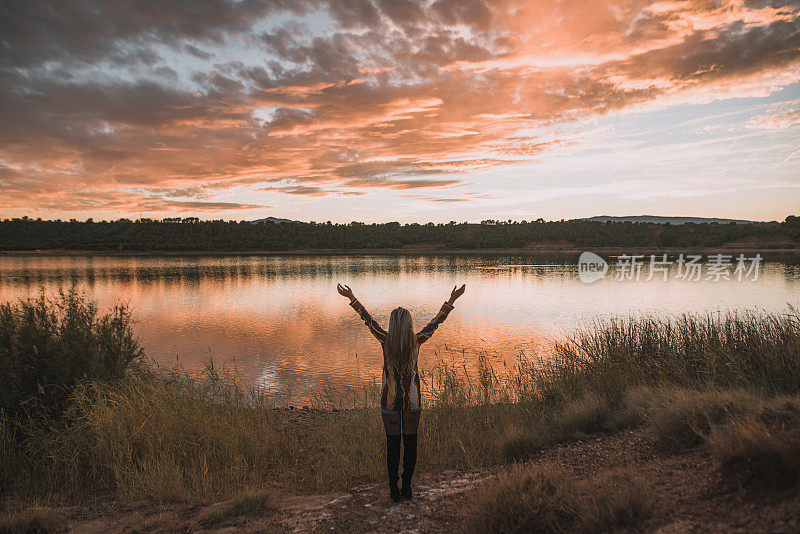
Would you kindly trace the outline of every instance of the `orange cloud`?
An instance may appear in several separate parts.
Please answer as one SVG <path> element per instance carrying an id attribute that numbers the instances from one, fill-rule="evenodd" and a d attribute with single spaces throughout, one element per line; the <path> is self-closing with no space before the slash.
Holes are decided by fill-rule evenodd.
<path id="1" fill-rule="evenodd" d="M 393 190 L 460 187 L 457 176 L 474 170 L 526 162 L 554 148 L 576 142 L 574 135 L 559 134 L 559 126 L 638 107 L 675 105 L 735 96 L 768 94 L 800 80 L 800 16 L 794 3 L 727 0 L 721 2 L 620 0 L 468 1 L 407 2 L 403 10 L 390 1 L 365 1 L 359 4 L 304 1 L 293 5 L 282 26 L 258 31 L 256 23 L 283 9 L 268 2 L 244 6 L 231 0 L 209 6 L 171 6 L 156 14 L 133 7 L 121 15 L 87 3 L 33 18 L 21 7 L 7 19 L 17 26 L 0 61 L 0 210 L 25 209 L 35 213 L 221 211 L 257 208 L 261 202 L 237 202 L 230 194 L 252 191 L 308 196 L 360 196 L 380 187 Z M 753 121 L 752 128 L 796 123 L 794 115 Z M 437 202 L 461 202 L 478 197 L 456 195 Z M 296 14 L 316 20 L 313 33 Z"/>

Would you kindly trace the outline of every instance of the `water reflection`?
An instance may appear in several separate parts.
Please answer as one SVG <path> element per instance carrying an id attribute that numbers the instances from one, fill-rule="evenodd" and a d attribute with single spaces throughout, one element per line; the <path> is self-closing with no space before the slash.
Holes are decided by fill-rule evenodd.
<path id="1" fill-rule="evenodd" d="M 711 282 L 661 281 L 619 282 L 604 279 L 589 286 L 578 281 L 575 255 L 519 256 L 477 254 L 473 255 L 394 256 L 388 255 L 346 256 L 190 256 L 0 256 L 0 301 L 76 287 L 91 294 L 103 308 L 121 300 L 128 303 L 134 312 L 135 328 L 148 354 L 165 366 L 176 364 L 189 371 L 199 371 L 210 356 L 219 365 L 233 369 L 248 383 L 287 392 L 293 402 L 306 402 L 310 392 L 328 388 L 360 387 L 380 377 L 380 348 L 335 288 L 337 281 L 347 283 L 379 322 L 386 325 L 390 311 L 399 304 L 410 309 L 418 329 L 438 310 L 454 284 L 467 283 L 467 291 L 450 317 L 423 348 L 420 360 L 423 369 L 441 358 L 473 370 L 480 352 L 488 354 L 498 370 L 513 363 L 519 352 L 531 353 L 544 350 L 548 340 L 594 317 L 636 311 L 660 313 L 758 307 L 769 310 L 785 310 L 787 301 L 798 305 L 800 294 L 800 273 L 796 255 L 768 258 L 756 283 L 731 281 Z"/>

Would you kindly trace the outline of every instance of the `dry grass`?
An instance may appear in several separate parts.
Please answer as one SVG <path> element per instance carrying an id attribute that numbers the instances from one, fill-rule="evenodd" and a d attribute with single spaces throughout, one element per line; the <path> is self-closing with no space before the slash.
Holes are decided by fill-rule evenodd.
<path id="1" fill-rule="evenodd" d="M 525 460 L 544 448 L 560 442 L 583 438 L 587 433 L 612 431 L 622 428 L 645 426 L 653 432 L 661 448 L 666 452 L 679 453 L 688 447 L 707 446 L 718 459 L 728 475 L 748 483 L 770 483 L 779 489 L 800 481 L 800 396 L 768 398 L 742 390 L 694 390 L 669 386 L 660 388 L 638 388 L 630 390 L 619 403 L 613 403 L 601 397 L 591 395 L 572 401 L 561 409 L 545 414 L 526 427 L 512 423 L 500 433 L 499 442 L 505 461 Z"/>
<path id="2" fill-rule="evenodd" d="M 800 396 L 792 399 L 781 399 L 767 403 L 761 407 L 759 411 L 712 428 L 707 438 L 710 449 L 721 461 L 726 473 L 734 479 L 738 478 L 743 482 L 777 489 L 781 489 L 800 482 Z"/>
<path id="3" fill-rule="evenodd" d="M 594 394 L 588 394 L 568 403 L 559 410 L 555 411 L 551 416 L 551 424 L 557 428 L 557 433 L 563 436 L 579 436 L 595 432 L 613 430 L 617 428 L 614 419 L 614 408 L 611 402 L 605 397 Z"/>
<path id="4" fill-rule="evenodd" d="M 187 531 L 186 523 L 175 511 L 164 511 L 149 516 L 141 521 L 141 529 L 145 532 L 153 534 L 170 534 Z"/>
<path id="5" fill-rule="evenodd" d="M 17 468 L 15 482 L 48 489 L 68 502 L 88 496 L 83 488 L 125 499 L 140 498 L 161 502 L 221 500 L 266 487 L 282 491 L 307 493 L 333 491 L 382 480 L 384 470 L 382 426 L 374 408 L 355 409 L 336 412 L 280 410 L 248 402 L 234 394 L 225 395 L 193 381 L 132 378 L 116 385 L 82 389 L 76 399 L 72 423 L 55 432 L 51 428 L 30 433 L 27 440 L 10 449 L 9 464 Z M 651 427 L 667 450 L 676 451 L 712 440 L 720 451 L 725 425 L 760 412 L 772 402 L 744 391 L 700 391 L 670 387 L 632 389 L 617 403 L 598 395 L 588 395 L 555 408 L 542 409 L 531 403 L 475 405 L 440 404 L 426 408 L 421 429 L 419 470 L 428 472 L 495 465 L 529 458 L 547 446 L 595 433 L 640 425 Z M 779 434 L 769 427 L 773 439 L 783 439 L 792 433 Z"/>
<path id="6" fill-rule="evenodd" d="M 671 387 L 665 388 L 642 388 L 631 391 L 627 394 L 621 410 L 626 413 L 627 418 L 643 423 L 653 429 L 662 447 L 668 451 L 677 452 L 684 448 L 695 446 L 705 442 L 712 429 L 755 410 L 765 401 L 745 390 L 708 390 L 702 391 Z"/>
<path id="7" fill-rule="evenodd" d="M 201 517 L 198 521 L 199 525 L 204 528 L 209 528 L 217 526 L 229 519 L 241 517 L 258 517 L 275 512 L 274 497 L 270 491 L 260 490 L 247 492 L 231 500 L 216 507 Z"/>
<path id="8" fill-rule="evenodd" d="M 693 389 L 742 389 L 766 395 L 793 394 L 800 392 L 800 312 L 793 309 L 789 314 L 773 314 L 749 311 L 711 314 L 702 316 L 688 314 L 675 318 L 647 316 L 616 317 L 599 321 L 568 336 L 567 341 L 555 344 L 555 359 L 526 370 L 536 388 L 533 395 L 544 402 L 556 404 L 591 393 L 618 400 L 630 389 L 638 387 L 660 387 L 670 385 Z"/>
<path id="9" fill-rule="evenodd" d="M 54 533 L 66 531 L 66 518 L 59 512 L 47 507 L 36 506 L 21 510 L 9 510 L 4 512 L 0 512 L 0 534 L 23 534 Z"/>
<path id="10" fill-rule="evenodd" d="M 9 484 L 3 490 L 20 498 L 33 498 L 46 488 L 52 501 L 72 502 L 84 500 L 95 494 L 109 494 L 121 499 L 145 499 L 157 502 L 205 502 L 233 498 L 245 492 L 271 487 L 288 492 L 310 493 L 340 490 L 382 479 L 385 470 L 383 428 L 376 407 L 331 412 L 288 410 L 271 407 L 265 400 L 243 394 L 219 381 L 141 374 L 110 384 L 90 384 L 77 389 L 66 420 L 42 426 L 38 421 L 16 423 L 0 418 L 0 436 L 9 435 L 3 462 Z M 502 461 L 495 435 L 514 421 L 527 420 L 529 408 L 519 404 L 481 406 L 442 404 L 426 409 L 421 430 L 419 469 L 431 471 L 495 464 Z"/>
<path id="11" fill-rule="evenodd" d="M 512 421 L 503 431 L 499 440 L 502 459 L 506 461 L 517 461 L 526 459 L 547 446 L 562 442 L 582 438 L 595 432 L 611 432 L 623 427 L 631 426 L 629 421 L 623 417 L 621 407 L 603 396 L 591 394 L 568 402 L 559 408 L 536 412 L 526 420 Z M 525 426 L 519 425 L 526 422 Z"/>
<path id="12" fill-rule="evenodd" d="M 268 479 L 269 471 L 274 462 L 275 425 L 270 422 L 270 410 L 254 408 L 235 395 L 214 397 L 218 392 L 186 380 L 136 376 L 111 384 L 96 384 L 80 387 L 75 392 L 67 420 L 42 427 L 32 424 L 22 429 L 24 437 L 12 451 L 12 458 L 23 471 L 16 473 L 15 482 L 61 492 L 77 498 L 88 496 L 85 490 L 111 492 L 122 498 L 145 498 L 159 502 L 215 498 L 251 481 Z"/>
<path id="13" fill-rule="evenodd" d="M 688 447 L 704 445 L 719 459 L 725 473 L 734 481 L 781 488 L 800 482 L 800 396 L 767 398 L 742 390 L 711 390 L 701 391 L 670 387 L 657 389 L 641 388 L 630 391 L 618 409 L 621 418 L 647 426 L 652 429 L 664 449 L 671 452 L 679 452 Z"/>
<path id="14" fill-rule="evenodd" d="M 728 424 L 757 413 L 777 394 L 797 394 L 800 386 L 800 321 L 782 316 L 731 315 L 660 322 L 645 318 L 613 321 L 579 333 L 558 349 L 559 359 L 544 366 L 523 361 L 507 378 L 499 379 L 485 360 L 480 360 L 477 379 L 445 365 L 426 374 L 426 405 L 420 431 L 418 470 L 428 472 L 493 465 L 527 458 L 548 445 L 590 434 L 639 425 L 649 425 L 671 450 L 710 441 L 724 461 L 747 456 L 733 445 L 747 442 L 746 432 Z M 158 502 L 206 502 L 233 498 L 266 488 L 295 493 L 334 491 L 384 479 L 384 436 L 372 389 L 363 391 L 363 406 L 341 411 L 292 412 L 274 407 L 267 398 L 241 391 L 210 367 L 203 379 L 142 371 L 130 372 L 121 380 L 79 383 L 72 392 L 63 419 L 10 418 L 0 413 L 0 487 L 3 495 L 23 499 L 45 496 L 52 503 L 80 501 L 97 494 L 124 499 L 146 499 Z M 794 435 L 764 423 L 774 439 L 791 440 Z M 786 454 L 762 454 L 783 463 Z M 747 427 L 753 436 L 765 433 L 752 424 Z"/>
<path id="15" fill-rule="evenodd" d="M 465 532 L 486 533 L 496 532 L 561 533 L 582 533 L 605 532 L 635 523 L 648 516 L 652 510 L 654 501 L 648 488 L 640 479 L 629 473 L 606 473 L 593 480 L 576 480 L 555 466 L 547 464 L 515 467 L 474 490 L 465 507 Z"/>

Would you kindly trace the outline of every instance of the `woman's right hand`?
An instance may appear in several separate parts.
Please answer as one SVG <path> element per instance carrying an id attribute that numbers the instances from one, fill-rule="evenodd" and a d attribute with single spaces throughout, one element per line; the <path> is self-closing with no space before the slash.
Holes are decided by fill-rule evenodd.
<path id="1" fill-rule="evenodd" d="M 353 292 L 349 286 L 340 284 L 337 284 L 337 290 L 339 294 L 350 299 L 351 301 L 355 300 L 355 296 L 354 296 Z"/>

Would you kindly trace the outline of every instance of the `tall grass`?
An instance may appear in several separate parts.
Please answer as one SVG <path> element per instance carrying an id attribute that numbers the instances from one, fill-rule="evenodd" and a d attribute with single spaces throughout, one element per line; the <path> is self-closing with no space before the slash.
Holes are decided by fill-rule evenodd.
<path id="1" fill-rule="evenodd" d="M 383 427 L 376 407 L 337 411 L 275 409 L 266 398 L 241 393 L 216 379 L 138 373 L 112 383 L 93 383 L 76 388 L 64 419 L 55 423 L 29 420 L 19 424 L 23 432 L 9 433 L 10 420 L 0 421 L 0 437 L 8 435 L 3 457 L 7 460 L 3 491 L 24 499 L 47 492 L 66 501 L 84 500 L 98 494 L 110 494 L 122 499 L 146 499 L 158 501 L 208 501 L 266 488 L 289 494 L 338 490 L 382 479 L 385 468 Z M 427 408 L 421 432 L 419 469 L 428 471 L 485 465 L 502 461 L 494 437 L 513 420 L 521 420 L 520 405 L 501 407 L 443 404 Z"/>
<path id="2" fill-rule="evenodd" d="M 752 311 L 680 316 L 676 318 L 667 318 L 632 316 L 601 320 L 569 336 L 566 341 L 555 343 L 553 358 L 541 365 L 527 368 L 529 381 L 536 386 L 536 395 L 542 402 L 556 402 L 590 393 L 595 393 L 619 399 L 631 387 L 672 385 L 693 388 L 741 388 L 767 395 L 800 393 L 800 315 L 794 310 L 786 315 Z"/>
<path id="3" fill-rule="evenodd" d="M 373 388 L 355 395 L 348 410 L 290 410 L 275 407 L 269 398 L 239 389 L 210 366 L 203 376 L 191 379 L 177 374 L 152 371 L 134 366 L 121 374 L 93 380 L 72 380 L 60 417 L 0 414 L 0 491 L 5 498 L 44 498 L 50 502 L 80 501 L 98 494 L 125 499 L 142 498 L 159 501 L 205 501 L 267 490 L 290 494 L 337 490 L 384 479 L 384 437 Z M 800 322 L 795 315 L 743 313 L 662 320 L 647 317 L 607 320 L 580 331 L 556 346 L 553 361 L 522 360 L 508 375 L 497 377 L 486 359 L 479 360 L 477 376 L 444 364 L 425 372 L 425 405 L 420 432 L 419 471 L 486 466 L 524 458 L 549 444 L 593 432 L 640 424 L 663 428 L 665 435 L 682 428 L 688 442 L 708 442 L 726 420 L 717 419 L 714 402 L 730 413 L 752 413 L 724 395 L 701 410 L 689 410 L 667 394 L 657 392 L 738 388 L 755 397 L 800 393 Z M 103 339 L 124 339 L 130 323 L 120 314 L 120 328 L 92 330 Z M 673 396 L 695 406 L 707 401 L 681 393 Z M 320 406 L 329 406 L 330 396 L 320 396 Z M 54 322 L 29 322 L 34 329 Z"/>
<path id="4" fill-rule="evenodd" d="M 12 463 L 10 476 L 19 491 L 26 487 L 42 487 L 79 498 L 91 496 L 94 491 L 111 492 L 122 498 L 147 498 L 159 501 L 172 501 L 193 498 L 209 498 L 259 477 L 262 481 L 274 461 L 273 443 L 278 437 L 270 420 L 272 411 L 255 407 L 242 395 L 222 393 L 223 389 L 198 380 L 139 373 L 111 383 L 93 383 L 75 387 L 64 419 L 43 424 L 39 421 L 19 422 L 20 438 L 9 453 Z"/>

